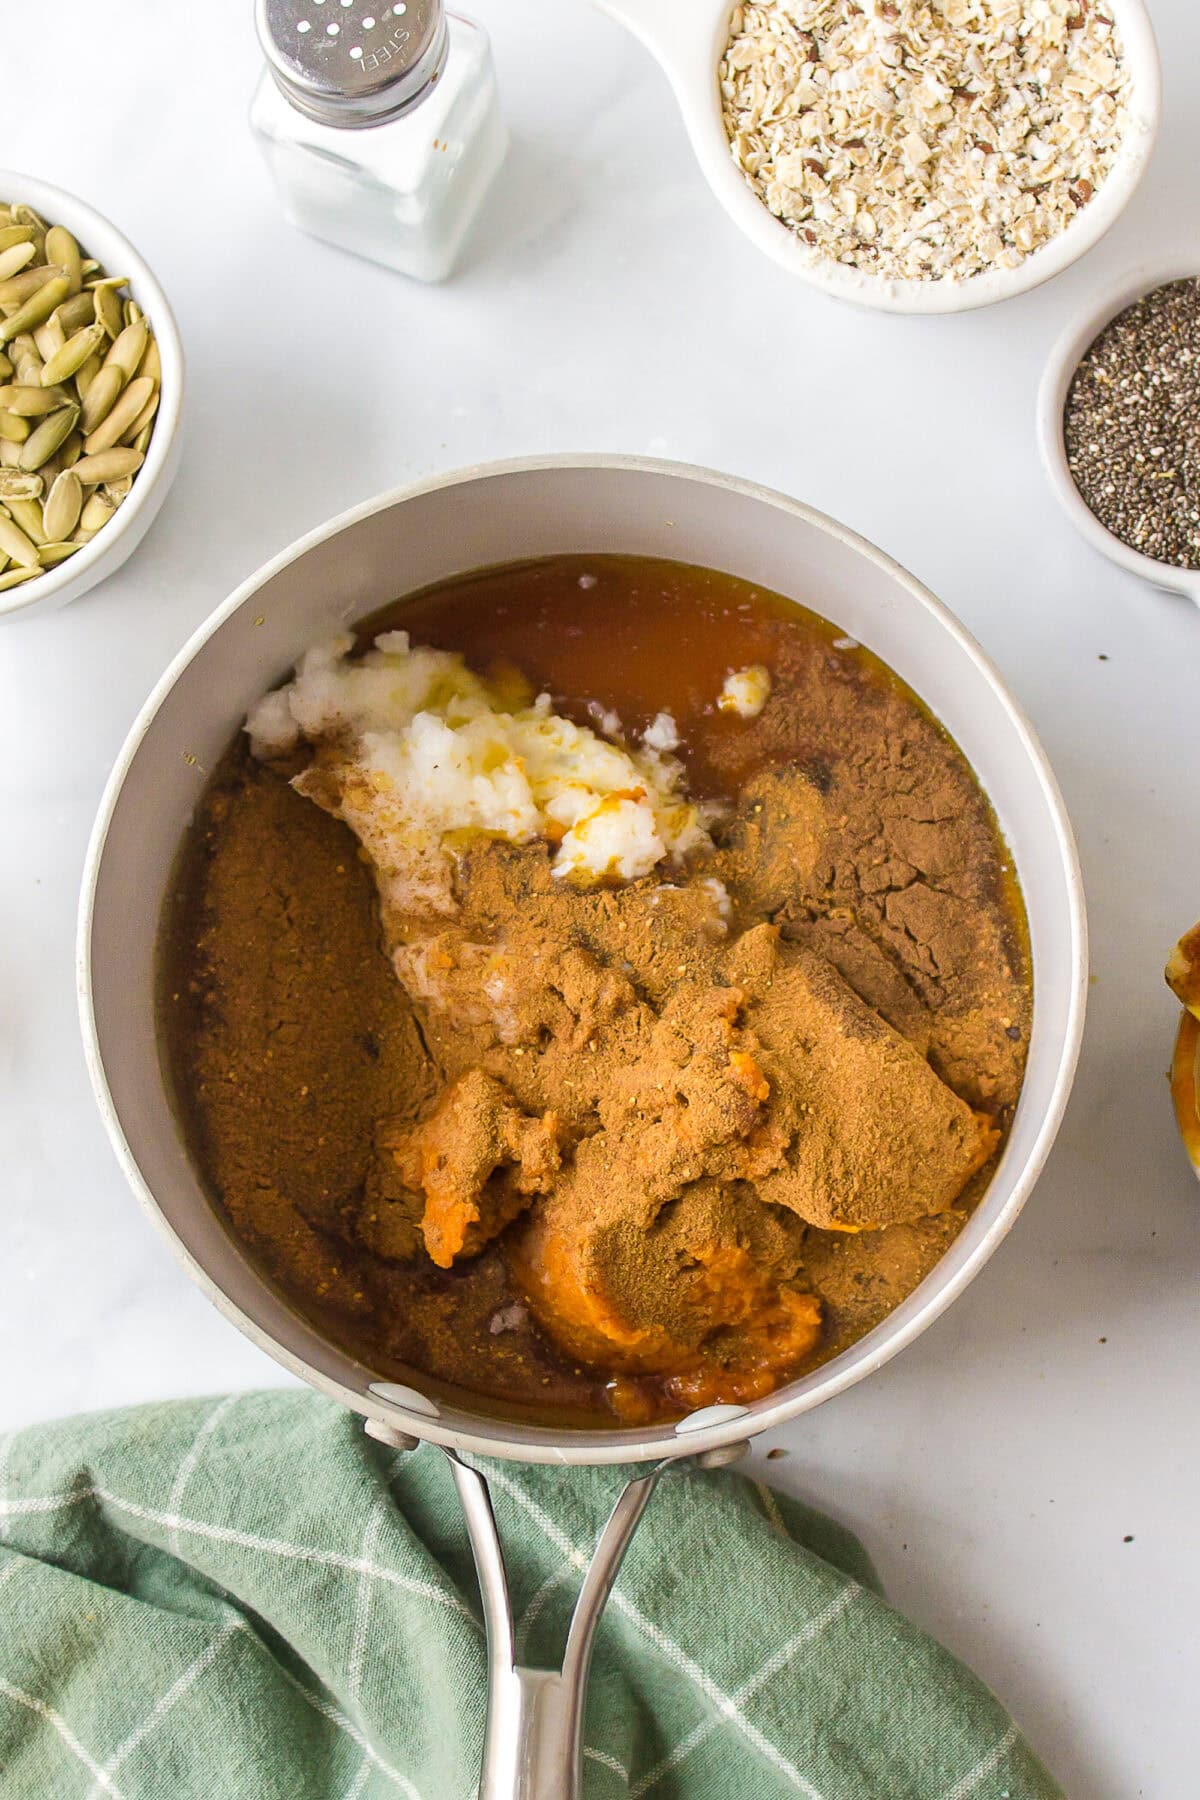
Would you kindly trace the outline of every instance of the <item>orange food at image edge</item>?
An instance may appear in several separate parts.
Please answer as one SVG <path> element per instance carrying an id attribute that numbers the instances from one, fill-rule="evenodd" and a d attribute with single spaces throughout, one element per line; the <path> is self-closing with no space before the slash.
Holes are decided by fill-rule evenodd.
<path id="1" fill-rule="evenodd" d="M 1171 1076 L 1171 1088 L 1178 1122 L 1185 1148 L 1196 1173 L 1200 1178 L 1200 1021 L 1190 1012 L 1185 1012 L 1182 1017 L 1177 1038 Z"/>
<path id="2" fill-rule="evenodd" d="M 1179 1127 L 1187 1153 L 1196 1173 L 1200 1178 L 1200 923 L 1181 938 L 1168 960 L 1165 973 L 1168 984 L 1185 1006 L 1178 1032 L 1170 1078 L 1172 1095 Z"/>

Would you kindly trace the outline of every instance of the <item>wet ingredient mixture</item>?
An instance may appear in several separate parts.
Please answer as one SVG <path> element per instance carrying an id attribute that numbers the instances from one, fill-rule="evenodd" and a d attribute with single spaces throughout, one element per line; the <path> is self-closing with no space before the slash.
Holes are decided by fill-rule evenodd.
<path id="1" fill-rule="evenodd" d="M 509 1411 L 567 1422 L 662 1417 L 717 1400 L 754 1398 L 854 1340 L 914 1288 L 964 1223 L 1016 1103 L 1026 1051 L 1031 997 L 1021 905 L 991 813 L 959 751 L 884 666 L 809 613 L 722 574 L 636 559 L 587 556 L 489 571 L 403 603 L 346 642 L 316 648 L 286 687 L 264 701 L 212 780 L 183 858 L 164 929 L 163 998 L 168 1055 L 196 1156 L 233 1229 L 302 1312 L 382 1375 L 428 1377 Z"/>

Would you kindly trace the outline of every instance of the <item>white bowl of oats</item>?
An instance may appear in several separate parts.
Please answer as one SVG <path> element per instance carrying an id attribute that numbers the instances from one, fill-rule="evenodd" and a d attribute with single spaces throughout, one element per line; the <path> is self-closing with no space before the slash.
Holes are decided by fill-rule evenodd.
<path id="1" fill-rule="evenodd" d="M 761 249 L 805 280 L 858 304 L 895 312 L 946 314 L 993 303 L 1035 287 L 1084 255 L 1114 223 L 1138 184 L 1153 148 L 1161 111 L 1160 68 L 1152 27 L 1143 0 L 733 0 L 596 0 L 654 53 L 672 82 L 701 170 L 726 211 Z"/>

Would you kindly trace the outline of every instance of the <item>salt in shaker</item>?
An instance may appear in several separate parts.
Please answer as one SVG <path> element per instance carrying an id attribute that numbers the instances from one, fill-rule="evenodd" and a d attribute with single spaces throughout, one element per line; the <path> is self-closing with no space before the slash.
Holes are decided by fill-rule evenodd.
<path id="1" fill-rule="evenodd" d="M 317 237 L 427 282 L 449 275 L 471 224 L 508 148 L 488 35 L 475 21 L 445 11 L 440 0 L 257 0 L 257 27 L 267 64 L 251 105 L 251 121 L 292 224 Z"/>

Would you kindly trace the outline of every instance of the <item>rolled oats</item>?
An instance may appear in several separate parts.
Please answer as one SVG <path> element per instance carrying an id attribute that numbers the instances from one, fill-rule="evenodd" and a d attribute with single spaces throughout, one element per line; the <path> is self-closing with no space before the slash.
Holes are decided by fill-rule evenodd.
<path id="1" fill-rule="evenodd" d="M 1012 268 L 1067 227 L 1109 174 L 1121 144 L 1130 85 L 1119 38 L 1102 0 L 800 0 L 756 0 L 736 7 L 719 75 L 724 121 L 733 159 L 758 197 L 816 253 L 886 279 L 966 278 L 993 268 Z"/>

